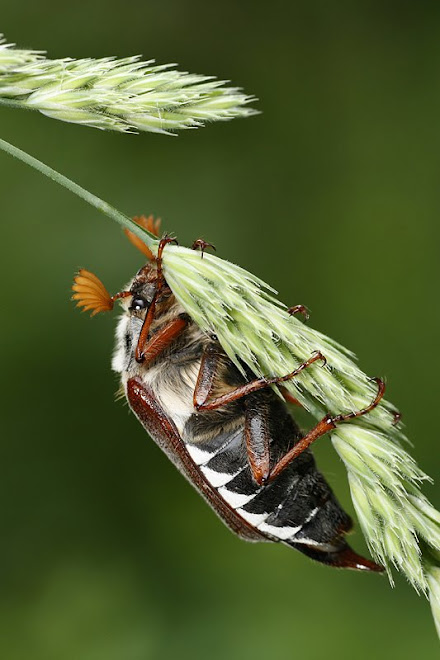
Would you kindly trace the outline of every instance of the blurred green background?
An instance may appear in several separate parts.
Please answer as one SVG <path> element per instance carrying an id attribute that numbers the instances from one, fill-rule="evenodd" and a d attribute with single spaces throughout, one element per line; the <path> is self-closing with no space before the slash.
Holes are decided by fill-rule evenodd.
<path id="1" fill-rule="evenodd" d="M 216 244 L 219 255 L 239 263 L 272 283 L 288 305 L 304 303 L 312 310 L 312 324 L 356 351 L 367 373 L 387 376 L 390 398 L 402 410 L 417 461 L 440 483 L 438 424 L 439 316 L 440 6 L 437 2 L 234 2 L 208 3 L 198 0 L 53 2 L 24 0 L 19 3 L 2 3 L 1 28 L 10 42 L 47 51 L 51 57 L 143 54 L 160 62 L 178 61 L 182 69 L 227 78 L 259 97 L 260 117 L 214 125 L 173 138 L 153 135 L 124 136 L 66 124 L 34 114 L 1 108 L 1 136 L 44 160 L 127 213 L 156 213 L 185 245 L 200 236 Z M 232 536 L 153 444 L 123 403 L 113 403 L 117 382 L 110 369 L 115 317 L 82 317 L 69 301 L 72 276 L 78 265 L 90 268 L 115 292 L 143 262 L 118 227 L 61 188 L 0 153 L 2 236 L 0 512 L 0 654 L 6 660 L 145 660 L 160 658 L 307 658 L 437 658 L 438 644 L 427 603 L 399 578 L 393 591 L 382 577 L 330 570 L 283 546 L 246 544 Z M 346 506 L 352 512 L 344 469 L 325 439 L 315 449 L 321 467 Z M 359 530 L 351 541 L 359 551 L 366 551 Z M 425 491 L 440 506 L 439 485 Z"/>

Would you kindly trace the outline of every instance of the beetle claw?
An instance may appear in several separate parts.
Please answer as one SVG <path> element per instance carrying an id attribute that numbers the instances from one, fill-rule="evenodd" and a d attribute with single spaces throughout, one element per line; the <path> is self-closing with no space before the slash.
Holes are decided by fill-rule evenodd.
<path id="1" fill-rule="evenodd" d="M 212 244 L 207 242 L 200 238 L 196 240 L 195 240 L 191 248 L 191 249 L 195 250 L 200 249 L 201 253 L 201 258 L 203 258 L 204 251 L 208 248 L 210 248 L 216 251 L 216 247 Z"/>
<path id="2" fill-rule="evenodd" d="M 301 304 L 288 308 L 288 310 L 287 311 L 289 315 L 294 316 L 298 314 L 301 314 L 304 318 L 305 323 L 309 320 L 310 316 L 309 310 L 303 305 Z"/>

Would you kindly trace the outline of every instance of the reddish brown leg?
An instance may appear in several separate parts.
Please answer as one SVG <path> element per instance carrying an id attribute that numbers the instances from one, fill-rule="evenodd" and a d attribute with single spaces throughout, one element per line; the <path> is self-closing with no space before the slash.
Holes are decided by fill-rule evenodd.
<path id="1" fill-rule="evenodd" d="M 135 351 L 135 358 L 138 363 L 143 363 L 150 329 L 155 316 L 156 303 L 159 298 L 162 291 L 165 280 L 162 271 L 162 256 L 164 248 L 167 244 L 174 242 L 177 240 L 166 236 L 159 242 L 158 253 L 156 258 L 157 268 L 157 276 L 156 291 L 149 307 L 142 326 Z"/>
<path id="2" fill-rule="evenodd" d="M 327 415 L 296 444 L 274 467 L 271 471 L 269 477 L 269 481 L 273 480 L 298 456 L 316 440 L 335 428 L 337 424 L 365 415 L 375 408 L 379 403 L 383 397 L 385 390 L 385 384 L 383 380 L 376 378 L 374 379 L 378 386 L 378 392 L 375 398 L 371 404 L 365 408 L 355 412 L 333 416 Z"/>
<path id="3" fill-rule="evenodd" d="M 270 471 L 269 432 L 268 421 L 269 409 L 268 402 L 264 401 L 260 395 L 251 395 L 245 398 L 245 437 L 248 460 L 252 473 L 254 479 L 258 485 L 262 485 L 267 479 Z"/>
<path id="4" fill-rule="evenodd" d="M 147 344 L 148 336 L 150 331 L 151 325 L 154 319 L 155 313 L 155 309 L 157 297 L 157 291 L 149 307 L 143 323 L 136 347 L 135 352 L 135 358 L 138 363 L 142 363 L 144 360 L 144 352 Z"/>
<path id="5" fill-rule="evenodd" d="M 212 244 L 207 242 L 200 238 L 196 240 L 195 240 L 193 244 L 191 249 L 195 250 L 200 249 L 201 253 L 201 258 L 203 258 L 204 253 L 207 248 L 210 248 L 216 251 L 216 247 Z"/>
<path id="6" fill-rule="evenodd" d="M 270 468 L 269 435 L 266 421 L 268 413 L 266 403 L 248 392 L 245 401 L 245 438 L 249 464 L 254 478 L 257 484 L 261 485 L 268 477 Z M 207 348 L 203 355 L 194 394 L 194 407 L 199 410 L 214 410 L 216 406 L 207 408 L 196 402 L 207 401 L 212 391 L 221 358 L 219 352 L 211 348 Z M 219 399 L 213 399 L 214 404 Z M 238 388 L 231 393 L 237 392 Z M 225 405 L 224 402 L 218 405 Z"/>
<path id="7" fill-rule="evenodd" d="M 203 411 L 214 410 L 250 394 L 265 388 L 271 385 L 285 382 L 297 376 L 305 369 L 318 360 L 326 361 L 324 356 L 318 351 L 302 364 L 297 369 L 283 377 L 263 378 L 259 378 L 239 386 L 226 393 L 208 401 L 212 388 L 217 366 L 220 358 L 219 354 L 208 350 L 203 355 L 193 398 L 194 406 L 197 411 Z"/>
<path id="8" fill-rule="evenodd" d="M 303 407 L 299 400 L 294 397 L 285 386 L 279 386 L 278 388 L 280 391 L 285 401 L 300 407 Z"/>
<path id="9" fill-rule="evenodd" d="M 401 412 L 396 410 L 397 411 L 393 411 L 393 423 L 392 421 L 393 426 L 397 425 L 401 420 L 402 418 L 402 414 Z"/>
<path id="10" fill-rule="evenodd" d="M 218 368 L 220 361 L 220 354 L 215 349 L 207 348 L 203 353 L 200 366 L 197 380 L 193 395 L 193 405 L 196 410 L 200 410 L 200 408 L 207 400 L 213 388 L 214 381 L 217 374 Z"/>
<path id="11" fill-rule="evenodd" d="M 177 240 L 166 235 L 165 237 L 161 239 L 159 243 L 158 252 L 157 256 L 155 260 L 157 264 L 157 281 L 158 289 L 161 289 L 165 280 L 164 279 L 162 271 L 162 257 L 163 251 L 166 245 L 173 243 L 177 244 Z"/>
<path id="12" fill-rule="evenodd" d="M 182 316 L 171 321 L 153 335 L 149 341 L 145 345 L 138 359 L 136 355 L 136 360 L 145 364 L 151 362 L 173 342 L 182 332 L 188 326 L 188 319 Z"/>
<path id="13" fill-rule="evenodd" d="M 287 310 L 289 314 L 293 316 L 299 314 L 301 314 L 304 318 L 305 323 L 309 320 L 310 316 L 309 310 L 303 305 L 299 304 L 301 305 L 296 305 L 292 307 L 291 307 Z"/>

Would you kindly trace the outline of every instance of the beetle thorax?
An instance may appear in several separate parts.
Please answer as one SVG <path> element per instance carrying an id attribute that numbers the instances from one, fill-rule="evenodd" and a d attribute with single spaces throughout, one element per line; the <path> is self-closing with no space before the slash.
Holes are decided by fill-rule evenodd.
<path id="1" fill-rule="evenodd" d="M 122 300 L 124 312 L 119 321 L 116 333 L 116 344 L 112 364 L 113 369 L 121 375 L 121 382 L 125 391 L 127 381 L 131 378 L 137 378 L 156 395 L 163 408 L 181 432 L 188 418 L 194 413 L 193 394 L 197 379 L 203 348 L 209 339 L 194 323 L 190 323 L 185 331 L 153 362 L 146 364 L 136 362 L 135 351 L 148 308 L 139 311 L 133 310 L 132 306 L 138 296 L 149 297 L 150 304 L 155 292 L 155 281 L 140 282 L 139 278 L 135 278 L 130 288 L 134 297 Z M 162 297 L 157 301 L 154 320 L 151 326 L 150 337 L 172 320 L 185 313 L 183 308 L 177 301 L 169 289 L 165 286 Z"/>

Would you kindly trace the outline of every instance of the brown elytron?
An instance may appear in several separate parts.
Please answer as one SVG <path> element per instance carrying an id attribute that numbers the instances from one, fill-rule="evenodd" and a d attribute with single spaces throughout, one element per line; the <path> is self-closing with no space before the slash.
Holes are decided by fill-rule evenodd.
<path id="1" fill-rule="evenodd" d="M 74 282 L 75 299 L 78 305 L 94 313 L 111 309 L 115 300 L 120 299 L 125 312 L 120 321 L 114 367 L 120 373 L 123 387 L 131 408 L 145 429 L 233 531 L 247 540 L 280 541 L 319 561 L 333 566 L 375 571 L 383 570 L 377 564 L 354 553 L 344 539 L 352 524 L 349 516 L 343 511 L 326 481 L 317 469 L 309 446 L 338 425 L 367 414 L 377 406 L 382 399 L 385 387 L 382 380 L 375 379 L 379 390 L 373 401 L 364 409 L 334 416 L 327 415 L 304 436 L 272 387 L 279 387 L 284 397 L 297 403 L 282 385 L 307 369 L 320 368 L 317 363 L 326 359 L 318 350 L 292 372 L 282 377 L 257 378 L 250 370 L 244 378 L 227 357 L 216 338 L 202 332 L 175 299 L 162 273 L 162 253 L 171 239 L 166 237 L 160 241 L 156 259 L 149 256 L 150 262 L 138 272 L 127 291 L 110 296 L 98 277 L 81 270 Z M 302 305 L 289 309 L 290 313 L 308 313 Z M 199 239 L 193 246 L 202 250 L 210 245 Z M 149 229 L 159 228 L 149 219 Z"/>

